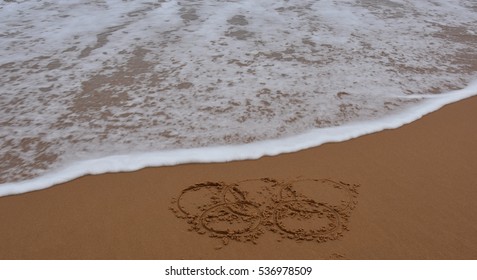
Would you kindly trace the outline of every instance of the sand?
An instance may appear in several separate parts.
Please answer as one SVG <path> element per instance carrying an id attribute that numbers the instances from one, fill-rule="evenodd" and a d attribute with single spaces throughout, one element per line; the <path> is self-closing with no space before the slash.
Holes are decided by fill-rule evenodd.
<path id="1" fill-rule="evenodd" d="M 41 191 L 0 198 L 0 259 L 477 259 L 477 124 L 477 98 L 471 98 L 448 106 L 411 124 L 340 143 L 331 143 L 303 151 L 255 160 L 215 164 L 190 164 L 171 167 L 147 168 L 136 172 L 87 176 Z"/>

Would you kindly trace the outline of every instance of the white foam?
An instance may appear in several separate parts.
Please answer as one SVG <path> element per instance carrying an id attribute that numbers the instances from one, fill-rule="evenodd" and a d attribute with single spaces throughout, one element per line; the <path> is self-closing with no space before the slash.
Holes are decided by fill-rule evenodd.
<path id="1" fill-rule="evenodd" d="M 257 159 L 264 156 L 271 156 L 298 151 L 330 142 L 339 142 L 387 129 L 393 129 L 414 121 L 431 112 L 438 110 L 443 106 L 469 97 L 477 95 L 477 80 L 466 88 L 440 95 L 408 97 L 410 98 L 427 99 L 424 103 L 394 115 L 366 122 L 352 123 L 336 127 L 314 129 L 308 132 L 298 135 L 281 139 L 269 140 L 240 145 L 228 145 L 224 146 L 173 150 L 169 151 L 162 151 L 139 154 L 119 155 L 81 161 L 39 177 L 33 179 L 15 183 L 0 184 L 0 196 L 13 195 L 43 189 L 89 174 L 99 174 L 111 172 L 120 172 L 133 171 L 152 166 L 168 166 L 189 163 L 200 163 L 223 162 L 238 160 Z"/>
<path id="2" fill-rule="evenodd" d="M 476 78 L 476 38 L 477 14 L 472 0 L 450 1 L 439 0 L 425 1 L 327 1 L 298 0 L 282 1 L 265 0 L 223 1 L 78 1 L 0 1 L 0 67 L 0 182 L 14 182 L 41 176 L 82 161 L 118 155 L 221 146 L 239 146 L 246 143 L 288 138 L 315 130 L 382 119 L 413 107 L 429 93 L 437 94 L 464 87 Z"/>

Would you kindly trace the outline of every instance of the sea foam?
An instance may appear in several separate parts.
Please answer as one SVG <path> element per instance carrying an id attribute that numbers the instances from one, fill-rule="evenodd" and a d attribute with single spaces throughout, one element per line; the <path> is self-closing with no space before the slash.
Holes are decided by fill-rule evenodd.
<path id="1" fill-rule="evenodd" d="M 473 1 L 298 1 L 162 1 L 152 2 L 107 0 L 102 1 L 20 1 L 0 3 L 0 53 L 0 193 L 5 195 L 43 188 L 87 174 L 134 170 L 147 166 L 171 165 L 189 162 L 212 162 L 254 158 L 294 151 L 332 141 L 342 141 L 364 134 L 398 126 L 411 121 L 443 105 L 474 94 L 477 69 L 477 15 Z"/>
<path id="2" fill-rule="evenodd" d="M 247 144 L 173 150 L 169 151 L 162 151 L 139 154 L 118 155 L 80 161 L 33 179 L 27 180 L 21 182 L 0 184 L 0 196 L 10 195 L 43 189 L 61 183 L 89 174 L 99 174 L 111 172 L 120 172 L 133 171 L 152 166 L 168 166 L 189 163 L 201 163 L 224 162 L 238 160 L 257 159 L 264 156 L 271 156 L 293 152 L 321 145 L 325 143 L 346 141 L 363 135 L 388 129 L 393 129 L 414 121 L 431 112 L 435 111 L 448 104 L 477 95 L 477 81 L 475 81 L 464 89 L 436 96 L 416 97 L 412 96 L 408 98 L 427 98 L 426 102 L 411 109 L 402 111 L 397 114 L 370 121 L 353 123 L 335 127 L 315 129 L 302 134 L 286 138 L 261 141 Z"/>

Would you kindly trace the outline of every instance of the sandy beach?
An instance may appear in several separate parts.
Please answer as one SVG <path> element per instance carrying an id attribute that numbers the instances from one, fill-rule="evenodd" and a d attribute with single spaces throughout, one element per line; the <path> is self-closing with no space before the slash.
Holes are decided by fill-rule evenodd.
<path id="1" fill-rule="evenodd" d="M 41 191 L 0 198 L 0 259 L 477 259 L 477 179 L 476 175 L 477 165 L 477 98 L 473 97 L 445 107 L 399 129 L 388 130 L 340 143 L 332 143 L 299 152 L 254 160 L 215 164 L 190 164 L 170 167 L 148 168 L 136 172 L 87 176 Z"/>

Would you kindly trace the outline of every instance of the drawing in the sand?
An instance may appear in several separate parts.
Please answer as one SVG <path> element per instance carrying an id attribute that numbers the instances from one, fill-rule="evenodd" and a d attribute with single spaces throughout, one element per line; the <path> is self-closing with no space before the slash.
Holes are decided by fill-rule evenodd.
<path id="1" fill-rule="evenodd" d="M 189 230 L 202 234 L 208 234 L 209 237 L 221 239 L 225 246 L 232 240 L 242 242 L 256 243 L 258 238 L 267 232 L 276 233 L 281 237 L 276 241 L 286 238 L 300 242 L 305 241 L 311 241 L 324 242 L 337 239 L 343 235 L 343 231 L 347 230 L 350 216 L 357 203 L 358 189 L 359 185 L 324 179 L 313 179 L 279 180 L 267 178 L 240 181 L 235 183 L 215 182 L 209 182 L 199 183 L 188 187 L 181 191 L 178 198 L 173 199 L 171 209 L 177 217 L 186 220 L 190 226 Z"/>

